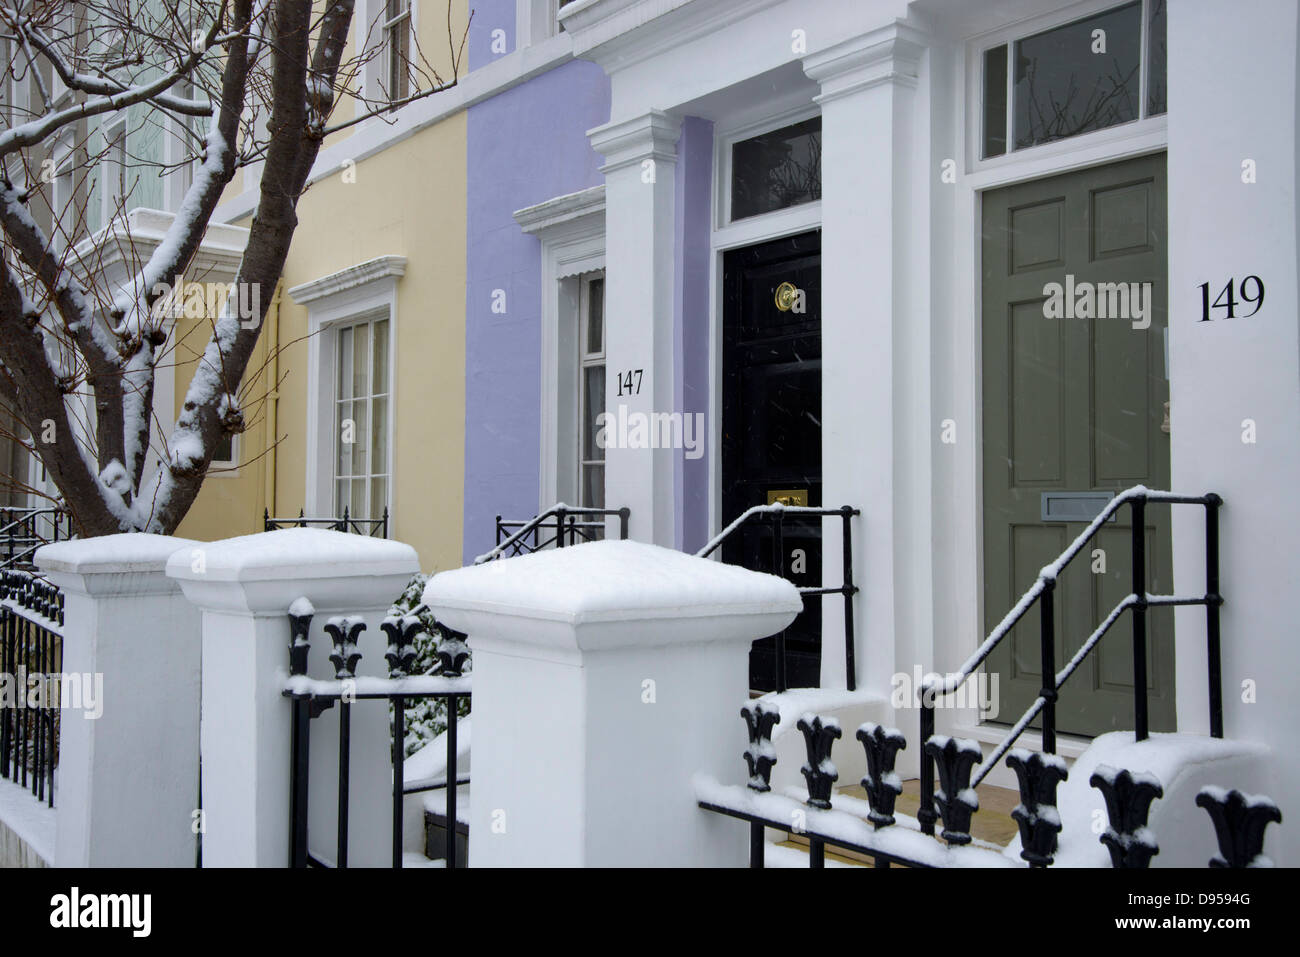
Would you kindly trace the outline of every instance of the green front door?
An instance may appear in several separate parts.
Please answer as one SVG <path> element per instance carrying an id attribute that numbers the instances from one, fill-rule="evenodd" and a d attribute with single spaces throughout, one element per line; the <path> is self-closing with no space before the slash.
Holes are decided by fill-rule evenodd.
<path id="1" fill-rule="evenodd" d="M 1086 526 L 1109 494 L 1137 484 L 1164 489 L 1169 481 L 1169 439 L 1164 422 L 1168 395 L 1164 341 L 1167 302 L 1165 157 L 1160 154 L 990 191 L 982 196 L 983 484 L 984 626 L 987 634 L 1038 576 Z M 1126 507 L 1065 570 L 1056 593 L 1056 665 L 1059 670 L 1131 587 L 1131 534 Z M 1057 709 L 1058 731 L 1088 736 L 1133 727 L 1131 619 L 1126 612 L 1063 689 Z M 1041 690 L 1039 611 L 1035 606 L 989 660 L 988 671 L 999 676 L 999 722 L 1014 723 Z M 1171 730 L 1174 721 L 1172 612 L 1158 608 L 1148 614 L 1149 703 L 1151 730 Z M 1149 505 L 1146 517 L 1149 592 L 1171 592 L 1169 506 Z"/>

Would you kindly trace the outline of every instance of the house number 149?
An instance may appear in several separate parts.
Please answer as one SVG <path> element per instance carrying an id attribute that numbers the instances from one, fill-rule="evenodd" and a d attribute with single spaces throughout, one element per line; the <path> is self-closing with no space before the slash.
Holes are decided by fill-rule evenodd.
<path id="1" fill-rule="evenodd" d="M 1256 315 L 1264 302 L 1265 290 L 1262 280 L 1257 275 L 1250 275 L 1238 282 L 1232 278 L 1218 294 L 1217 298 L 1211 304 L 1209 283 L 1200 284 L 1202 304 L 1202 317 L 1199 321 L 1209 321 L 1213 318 L 1210 314 L 1211 308 L 1227 310 L 1221 319 L 1246 318 Z M 1241 304 L 1253 305 L 1253 309 L 1241 316 L 1236 315 L 1239 293 Z"/>

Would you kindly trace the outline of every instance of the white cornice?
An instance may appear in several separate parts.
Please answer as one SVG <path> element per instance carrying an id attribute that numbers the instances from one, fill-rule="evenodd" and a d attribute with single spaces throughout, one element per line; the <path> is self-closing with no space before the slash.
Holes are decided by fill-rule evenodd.
<path id="1" fill-rule="evenodd" d="M 558 227 L 595 215 L 603 217 L 605 208 L 605 188 L 603 184 L 585 190 L 562 196 L 516 211 L 513 216 L 525 234 L 540 235 L 556 231 Z"/>
<path id="2" fill-rule="evenodd" d="M 573 39 L 573 55 L 595 61 L 611 74 L 672 47 L 681 45 L 784 0 L 579 0 L 560 9 L 559 20 Z"/>
<path id="3" fill-rule="evenodd" d="M 676 162 L 676 145 L 680 137 L 681 120 L 657 109 L 627 120 L 609 123 L 588 131 L 588 137 L 594 150 L 605 157 L 606 163 L 600 170 L 606 174 L 650 159 L 659 162 Z"/>
<path id="4" fill-rule="evenodd" d="M 288 295 L 300 306 L 341 292 L 391 277 L 398 278 L 404 275 L 408 259 L 395 255 L 388 255 L 375 258 L 288 289 Z"/>
<path id="5" fill-rule="evenodd" d="M 884 83 L 916 86 L 919 70 L 919 59 L 928 45 L 926 33 L 903 21 L 897 20 L 892 24 L 850 39 L 804 58 L 804 70 L 807 76 L 820 84 L 822 92 L 815 100 L 820 104 Z"/>
<path id="6" fill-rule="evenodd" d="M 136 208 L 93 235 L 77 243 L 70 258 L 76 266 L 93 268 L 94 272 L 113 281 L 115 272 L 121 271 L 123 280 L 140 269 L 163 241 L 175 218 L 173 213 L 147 208 Z M 236 275 L 250 232 L 245 228 L 211 222 L 186 272 L 191 277 L 223 281 Z"/>

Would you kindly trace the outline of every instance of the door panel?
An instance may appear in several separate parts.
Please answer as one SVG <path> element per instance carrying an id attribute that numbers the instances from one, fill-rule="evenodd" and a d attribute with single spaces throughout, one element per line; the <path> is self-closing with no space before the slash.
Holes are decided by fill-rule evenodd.
<path id="1" fill-rule="evenodd" d="M 1083 521 L 1043 522 L 1042 494 L 1051 491 L 1118 491 L 1136 484 L 1167 489 L 1169 477 L 1168 437 L 1160 428 L 1168 395 L 1163 348 L 1166 297 L 1165 164 L 1161 154 L 991 191 L 983 195 L 982 242 L 984 628 L 994 627 L 1047 565 L 1087 526 Z M 1124 509 L 1071 564 L 1056 589 L 1056 665 L 1063 666 L 1131 586 L 1130 534 Z M 1060 732 L 1087 735 L 1133 726 L 1131 620 L 1125 613 L 1062 691 L 1056 714 Z M 1000 674 L 1000 721 L 1014 722 L 1039 692 L 1039 615 L 1035 608 L 989 660 L 988 670 Z M 1149 328 L 1136 329 L 1123 318 L 1049 318 L 1044 312 L 1046 283 L 1066 284 L 1069 275 L 1078 293 L 1091 283 L 1093 309 L 1134 311 L 1129 283 L 1150 283 Z M 1168 729 L 1173 725 L 1172 612 L 1156 608 L 1148 614 L 1151 728 Z M 1147 507 L 1148 591 L 1171 591 L 1168 505 Z"/>
<path id="2" fill-rule="evenodd" d="M 814 232 L 728 252 L 724 258 L 722 472 L 722 524 L 727 524 L 751 506 L 767 503 L 776 490 L 806 490 L 809 505 L 821 505 L 821 440 L 820 233 Z M 814 597 L 786 632 L 786 674 L 789 687 L 818 686 L 820 675 L 821 600 Z M 818 586 L 822 584 L 821 519 L 788 518 L 783 525 L 782 572 L 799 586 Z M 771 526 L 766 522 L 748 525 L 723 546 L 723 560 L 759 571 L 775 571 Z M 750 656 L 750 688 L 773 690 L 776 676 L 775 637 L 755 642 Z M 800 305 L 784 311 L 776 307 L 775 294 L 782 282 L 790 282 L 804 294 Z"/>

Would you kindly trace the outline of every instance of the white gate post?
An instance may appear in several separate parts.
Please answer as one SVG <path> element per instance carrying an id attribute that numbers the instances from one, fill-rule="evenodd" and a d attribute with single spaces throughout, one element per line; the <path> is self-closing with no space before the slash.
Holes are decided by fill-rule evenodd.
<path id="1" fill-rule="evenodd" d="M 547 551 L 439 574 L 426 586 L 425 601 L 440 622 L 468 634 L 473 658 L 474 731 L 470 837 L 470 866 L 737 866 L 745 863 L 748 828 L 697 808 L 691 778 L 700 771 L 720 777 L 739 775 L 746 738 L 739 710 L 748 697 L 748 651 L 752 641 L 784 629 L 803 605 L 789 581 L 634 541 L 604 541 Z"/>
<path id="2" fill-rule="evenodd" d="M 322 628 L 334 615 L 362 619 L 367 626 L 358 643 L 362 658 L 356 674 L 387 677 L 386 638 L 378 625 L 419 567 L 415 549 L 402 543 L 323 529 L 293 528 L 214 542 L 174 556 L 166 573 L 180 582 L 187 598 L 202 610 L 203 681 L 201 746 L 205 824 L 203 866 L 286 866 L 289 861 L 291 702 L 282 694 L 289 671 L 290 604 L 305 597 L 315 609 L 310 631 L 309 676 L 326 680 L 335 676 L 328 659 L 333 644 Z M 383 701 L 358 700 L 351 713 L 349 864 L 357 866 L 385 865 L 391 861 L 391 773 L 388 713 Z M 309 852 L 330 863 L 336 855 L 339 705 L 310 722 Z"/>
<path id="3" fill-rule="evenodd" d="M 78 677 L 83 694 L 82 708 L 65 699 L 61 714 L 54 866 L 118 866 L 193 867 L 197 850 L 194 812 L 198 805 L 200 626 L 198 614 L 164 573 L 167 559 L 176 551 L 196 544 L 185 539 L 141 533 L 129 533 L 55 543 L 41 547 L 33 559 L 43 574 L 64 592 L 63 674 Z M 87 701 L 84 692 L 102 688 L 102 700 Z"/>

